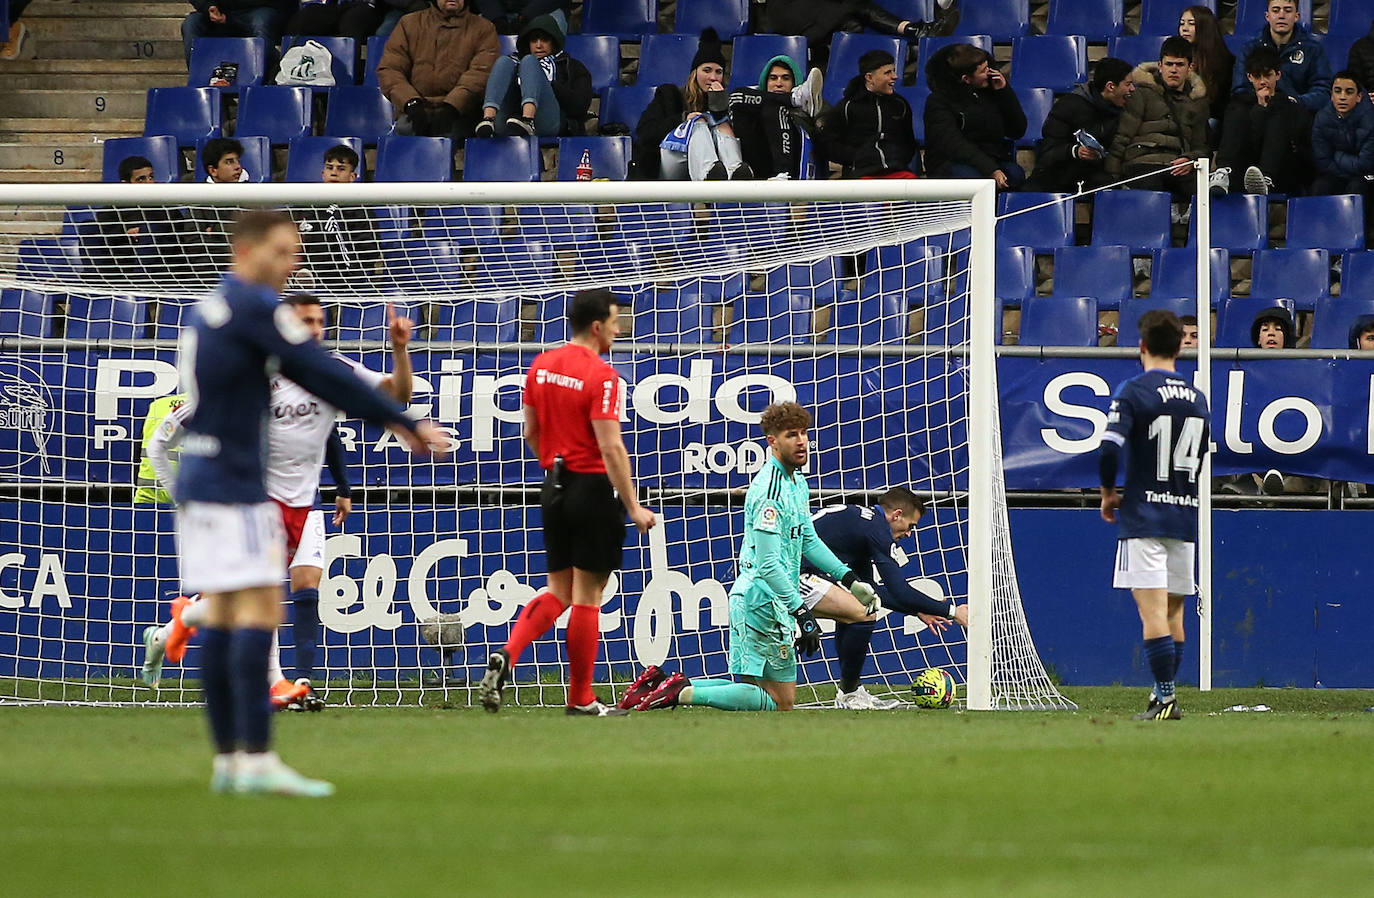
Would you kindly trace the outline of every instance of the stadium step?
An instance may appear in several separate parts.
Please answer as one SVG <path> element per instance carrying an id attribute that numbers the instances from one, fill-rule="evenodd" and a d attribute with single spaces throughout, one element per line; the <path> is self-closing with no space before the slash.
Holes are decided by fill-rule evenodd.
<path id="1" fill-rule="evenodd" d="M 103 119 L 98 128 L 91 128 L 85 120 L 73 119 L 11 119 L 0 121 L 0 143 L 19 144 L 32 146 L 47 144 L 71 146 L 102 142 L 110 137 L 141 136 L 143 121 L 142 117 L 135 119 L 129 118 Z"/>
<path id="2" fill-rule="evenodd" d="M 97 37 L 102 40 L 155 41 L 174 41 L 181 45 L 181 17 L 120 15 L 109 11 L 102 11 L 94 15 L 54 17 L 25 14 L 23 21 L 32 30 L 31 38 L 35 43 L 35 53 L 40 56 L 47 56 L 43 49 L 54 42 L 69 42 Z M 108 4 L 112 7 L 135 4 Z"/>
<path id="3" fill-rule="evenodd" d="M 36 42 L 35 52 L 48 59 L 82 59 L 105 60 L 130 59 L 137 60 L 174 58 L 184 63 L 183 43 L 179 40 L 116 40 L 98 39 L 76 40 L 42 40 Z"/>
<path id="4" fill-rule="evenodd" d="M 0 117 L 45 118 L 79 118 L 94 127 L 103 128 L 112 119 L 138 118 L 141 124 L 146 109 L 146 92 L 142 90 L 104 90 L 94 93 L 87 90 L 63 89 L 35 89 L 0 93 Z"/>
<path id="5" fill-rule="evenodd" d="M 183 84 L 187 72 L 184 57 L 179 54 L 174 57 L 129 59 L 121 57 L 104 59 L 90 58 L 71 59 L 49 58 L 28 58 L 11 61 L 0 61 L 0 74 L 6 87 L 10 86 L 12 77 L 27 75 L 61 76 L 74 74 L 103 76 L 116 74 L 125 75 L 140 75 L 144 74 L 160 76 L 151 86 L 163 86 Z"/>
<path id="6" fill-rule="evenodd" d="M 69 170 L 74 168 L 100 170 L 104 145 L 93 140 L 91 136 L 87 136 L 85 143 L 65 143 L 51 140 L 35 144 L 10 142 L 0 143 L 0 169 L 17 170 L 29 172 L 36 171 Z"/>
<path id="7" fill-rule="evenodd" d="M 101 181 L 101 171 L 97 168 L 70 168 L 41 170 L 0 168 L 0 183 L 64 183 L 97 182 Z"/>

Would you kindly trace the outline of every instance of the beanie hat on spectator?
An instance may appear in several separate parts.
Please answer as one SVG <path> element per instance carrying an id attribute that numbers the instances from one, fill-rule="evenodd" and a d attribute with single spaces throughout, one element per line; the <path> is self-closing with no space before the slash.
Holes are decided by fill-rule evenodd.
<path id="1" fill-rule="evenodd" d="M 1278 323 L 1284 335 L 1283 348 L 1294 348 L 1296 344 L 1296 335 L 1293 320 L 1289 311 L 1280 305 L 1262 310 L 1256 314 L 1251 325 L 1250 336 L 1252 346 L 1258 346 L 1260 329 L 1262 323 L 1267 320 L 1272 320 Z"/>
<path id="2" fill-rule="evenodd" d="M 877 70 L 889 64 L 895 64 L 894 56 L 886 51 L 878 49 L 873 49 L 862 54 L 858 61 L 858 69 L 861 76 Z"/>
<path id="3" fill-rule="evenodd" d="M 697 51 L 692 60 L 691 70 L 694 71 L 704 63 L 714 63 L 724 68 L 726 64 L 721 41 L 716 30 L 708 27 L 701 32 Z"/>
<path id="4" fill-rule="evenodd" d="M 1350 328 L 1348 336 L 1348 345 L 1350 349 L 1358 349 L 1358 345 L 1361 334 L 1369 330 L 1374 329 L 1374 315 L 1367 314 L 1357 316 Z"/>
<path id="5" fill-rule="evenodd" d="M 785 66 L 792 74 L 795 85 L 800 85 L 803 80 L 802 72 L 795 60 L 786 55 L 777 55 L 768 60 L 763 66 L 759 74 L 758 89 L 767 91 L 768 74 L 775 65 Z"/>

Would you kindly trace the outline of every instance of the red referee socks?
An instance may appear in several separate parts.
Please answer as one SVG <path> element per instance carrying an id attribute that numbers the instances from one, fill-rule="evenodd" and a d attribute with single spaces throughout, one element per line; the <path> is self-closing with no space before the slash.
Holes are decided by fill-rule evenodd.
<path id="1" fill-rule="evenodd" d="M 598 649 L 599 635 L 599 607 L 592 605 L 573 605 L 567 632 L 567 647 L 570 670 L 569 705 L 583 706 L 595 701 L 592 685 L 593 668 Z"/>
<path id="2" fill-rule="evenodd" d="M 550 590 L 544 590 L 535 596 L 521 611 L 513 628 L 505 648 L 510 657 L 510 664 L 514 666 L 526 648 L 534 641 L 549 631 L 566 607 Z"/>

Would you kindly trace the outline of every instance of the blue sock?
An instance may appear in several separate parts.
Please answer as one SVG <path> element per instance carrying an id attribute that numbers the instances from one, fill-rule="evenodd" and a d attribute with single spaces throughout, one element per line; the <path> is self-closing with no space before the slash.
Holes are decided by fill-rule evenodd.
<path id="1" fill-rule="evenodd" d="M 693 680 L 692 685 L 692 698 L 690 704 L 696 706 L 707 706 L 721 710 L 732 711 L 773 711 L 777 709 L 774 701 L 763 689 L 753 684 L 731 682 L 720 685 L 713 684 L 713 681 L 701 681 Z"/>
<path id="2" fill-rule="evenodd" d="M 1158 638 L 1144 640 L 1145 655 L 1155 679 L 1155 693 L 1160 701 L 1167 701 L 1175 695 L 1175 685 L 1174 678 L 1176 666 L 1174 642 L 1170 634 Z"/>
<path id="3" fill-rule="evenodd" d="M 270 744 L 270 722 L 271 708 L 267 678 L 268 663 L 273 633 L 268 630 L 245 628 L 234 631 L 231 652 L 231 664 L 238 743 L 246 752 L 265 752 Z"/>
<path id="4" fill-rule="evenodd" d="M 840 690 L 847 693 L 853 692 L 859 687 L 863 669 L 869 650 L 870 641 L 875 625 L 875 621 L 863 621 L 849 624 L 838 624 L 836 628 L 837 653 L 840 671 Z"/>
<path id="5" fill-rule="evenodd" d="M 1186 642 L 1179 640 L 1174 640 L 1174 678 L 1177 683 L 1178 677 L 1178 673 L 1181 668 L 1182 659 L 1183 659 Z"/>
<path id="6" fill-rule="evenodd" d="M 292 605 L 292 633 L 295 655 L 295 666 L 296 676 L 314 680 L 320 621 L 318 608 L 319 600 L 319 592 L 317 588 L 306 588 L 291 593 L 290 598 Z"/>
<path id="7" fill-rule="evenodd" d="M 235 705 L 231 660 L 232 633 L 228 630 L 204 627 L 201 651 L 201 676 L 203 696 L 212 739 L 217 753 L 225 754 L 234 751 L 236 744 Z"/>

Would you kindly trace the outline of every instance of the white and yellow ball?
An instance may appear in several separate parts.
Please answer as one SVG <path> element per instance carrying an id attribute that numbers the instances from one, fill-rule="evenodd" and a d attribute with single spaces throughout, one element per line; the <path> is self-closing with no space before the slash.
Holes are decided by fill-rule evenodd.
<path id="1" fill-rule="evenodd" d="M 954 679 L 947 671 L 939 668 L 927 668 L 919 673 L 913 681 L 912 688 L 915 703 L 918 707 L 926 709 L 940 709 L 949 707 L 955 698 L 956 686 Z"/>

